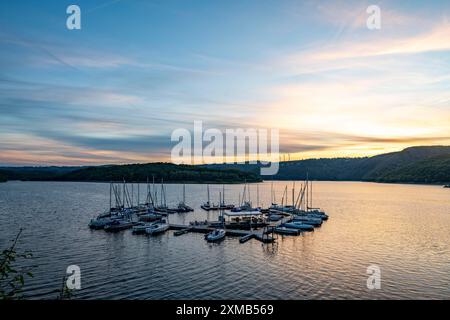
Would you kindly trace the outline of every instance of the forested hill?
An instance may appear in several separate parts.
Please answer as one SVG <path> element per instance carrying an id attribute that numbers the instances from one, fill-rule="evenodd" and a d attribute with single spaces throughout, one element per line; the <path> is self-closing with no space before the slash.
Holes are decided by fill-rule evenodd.
<path id="1" fill-rule="evenodd" d="M 329 158 L 282 162 L 277 175 L 260 177 L 260 164 L 229 164 L 194 166 L 165 163 L 132 164 L 126 165 L 110 165 L 90 167 L 42 167 L 0 168 L 0 180 L 69 181 L 121 181 L 125 179 L 129 181 L 146 181 L 147 177 L 168 182 L 213 183 L 225 183 L 256 182 L 262 179 L 289 180 L 305 180 L 308 174 L 310 179 L 317 180 L 394 182 L 409 183 L 439 183 L 446 184 L 450 183 L 450 146 L 428 146 L 426 147 L 411 147 L 398 152 L 388 153 L 372 157 L 358 158 Z"/>
<path id="2" fill-rule="evenodd" d="M 126 181 L 143 182 L 154 177 L 156 181 L 174 182 L 195 183 L 237 183 L 246 181 L 251 182 L 262 181 L 258 174 L 236 170 L 221 170 L 184 165 L 178 165 L 167 163 L 149 163 L 147 164 L 111 165 L 87 167 L 34 167 L 12 168 L 0 168 L 0 175 L 4 175 L 9 180 L 46 181 L 122 181 L 124 178 Z"/>
<path id="3" fill-rule="evenodd" d="M 450 182 L 450 146 L 428 146 L 426 147 L 411 147 L 398 152 L 388 153 L 371 157 L 359 158 L 334 158 L 310 159 L 295 161 L 281 162 L 278 174 L 273 179 L 280 180 L 304 180 L 308 174 L 310 179 L 319 180 L 373 181 L 382 182 L 425 183 L 446 183 Z M 208 165 L 207 168 L 224 169 L 228 169 L 232 168 L 250 172 L 259 173 L 260 165 L 240 164 L 222 164 L 218 165 Z M 272 179 L 271 177 L 262 177 L 265 179 Z"/>

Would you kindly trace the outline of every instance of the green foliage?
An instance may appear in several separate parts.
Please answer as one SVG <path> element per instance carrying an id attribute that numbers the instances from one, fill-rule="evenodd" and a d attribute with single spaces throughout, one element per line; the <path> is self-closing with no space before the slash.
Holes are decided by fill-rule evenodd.
<path id="1" fill-rule="evenodd" d="M 20 299 L 23 285 L 24 286 L 26 277 L 34 277 L 30 269 L 19 269 L 14 266 L 17 259 L 28 259 L 32 258 L 32 254 L 29 252 L 25 252 L 21 253 L 16 251 L 17 242 L 22 232 L 21 228 L 10 248 L 3 250 L 0 256 L 0 300 Z"/>
<path id="2" fill-rule="evenodd" d="M 305 180 L 308 174 L 312 180 L 365 181 L 419 183 L 450 183 L 448 164 L 447 160 L 450 155 L 450 146 L 430 146 L 428 147 L 411 147 L 398 152 L 389 153 L 371 157 L 357 158 L 310 159 L 297 161 L 281 162 L 278 174 L 272 177 L 261 177 L 265 179 L 288 180 Z M 120 181 L 124 180 L 145 182 L 147 178 L 154 176 L 158 182 L 163 178 L 165 182 L 186 183 L 240 183 L 245 181 L 252 182 L 261 181 L 260 172 L 261 164 L 223 164 L 194 166 L 165 163 L 149 163 L 147 164 L 115 165 L 91 167 L 44 167 L 0 168 L 0 181 L 2 175 L 11 180 L 66 181 Z"/>
<path id="3" fill-rule="evenodd" d="M 0 170 L 0 182 L 6 182 L 8 179 L 8 175 L 6 171 L 2 170 Z"/>
<path id="4" fill-rule="evenodd" d="M 440 183 L 444 184 L 450 182 L 450 154 L 448 155 L 444 155 L 428 158 L 428 159 L 412 163 L 394 170 L 389 171 L 376 179 L 376 181 L 383 182 L 394 182 L 425 183 Z"/>
<path id="5" fill-rule="evenodd" d="M 310 179 L 317 180 L 344 181 L 366 181 L 389 182 L 418 183 L 446 183 L 450 182 L 450 167 L 449 163 L 450 155 L 450 147 L 440 146 L 432 146 L 430 147 L 415 147 L 404 149 L 403 151 L 384 154 L 372 157 L 358 158 L 309 159 L 305 160 L 284 162 L 280 163 L 279 173 L 272 178 L 279 180 L 305 180 L 308 174 Z M 220 165 L 209 165 L 205 167 L 216 169 L 235 169 L 255 173 L 259 172 L 260 165 L 238 164 Z"/>
<path id="6" fill-rule="evenodd" d="M 52 181 L 123 181 L 124 178 L 126 181 L 145 182 L 149 177 L 151 180 L 153 175 L 158 182 L 163 178 L 165 182 L 204 183 L 235 183 L 247 181 L 250 182 L 256 182 L 261 180 L 258 174 L 251 173 L 238 170 L 217 170 L 205 168 L 200 166 L 178 165 L 167 163 L 150 163 L 146 164 L 113 165 L 66 169 L 65 171 L 59 167 L 37 168 L 25 168 L 22 170 L 16 168 L 12 175 L 21 180 Z"/>
<path id="7" fill-rule="evenodd" d="M 62 280 L 62 284 L 59 296 L 56 298 L 59 300 L 70 300 L 73 296 L 73 290 L 72 290 L 67 287 L 67 276 L 64 276 Z"/>

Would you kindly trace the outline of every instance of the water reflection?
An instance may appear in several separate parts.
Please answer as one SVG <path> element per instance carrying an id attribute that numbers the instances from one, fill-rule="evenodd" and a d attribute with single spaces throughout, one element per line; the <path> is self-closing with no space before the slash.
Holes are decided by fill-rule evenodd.
<path id="1" fill-rule="evenodd" d="M 450 266 L 450 191 L 437 186 L 380 184 L 353 182 L 317 182 L 314 186 L 314 206 L 321 206 L 330 216 L 330 220 L 314 231 L 297 237 L 279 236 L 275 244 L 263 245 L 255 239 L 240 245 L 238 238 L 228 237 L 221 243 L 211 244 L 205 242 L 202 234 L 186 234 L 175 238 L 172 231 L 156 237 L 132 235 L 130 230 L 119 233 L 108 233 L 88 229 L 87 224 L 91 217 L 107 208 L 109 200 L 109 184 L 92 183 L 9 182 L 0 185 L 0 245 L 4 248 L 20 227 L 26 228 L 19 245 L 34 252 L 36 269 L 34 278 L 27 283 L 25 295 L 30 298 L 54 298 L 67 266 L 71 264 L 80 265 L 82 272 L 82 290 L 76 293 L 76 298 L 87 299 L 239 299 L 280 299 L 322 299 L 367 298 L 373 299 L 394 298 L 450 298 Z M 198 208 L 206 199 L 206 185 L 186 185 L 186 203 L 196 209 L 191 213 L 170 215 L 170 222 L 186 224 L 194 220 L 217 220 L 218 212 L 206 212 Z M 382 272 L 382 290 L 369 291 L 366 286 L 366 267 L 372 264 L 380 265 Z M 167 185 L 167 203 L 175 206 L 182 198 L 182 185 Z M 237 203 L 243 185 L 225 185 L 226 202 Z M 259 184 L 260 206 L 270 205 L 270 182 Z M 222 185 L 211 185 L 211 200 L 217 204 Z M 286 182 L 274 182 L 278 203 L 280 201 Z M 251 198 L 256 202 L 256 186 L 251 186 Z M 140 186 L 140 198 L 144 200 L 145 186 Z"/>

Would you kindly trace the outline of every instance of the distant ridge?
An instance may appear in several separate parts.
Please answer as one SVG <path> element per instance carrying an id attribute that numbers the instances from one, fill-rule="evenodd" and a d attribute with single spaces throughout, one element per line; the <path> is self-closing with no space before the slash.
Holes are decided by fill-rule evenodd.
<path id="1" fill-rule="evenodd" d="M 357 158 L 331 158 L 311 159 L 283 162 L 281 162 L 279 172 L 272 178 L 279 180 L 305 180 L 308 174 L 310 179 L 319 180 L 358 181 L 392 182 L 413 183 L 446 183 L 450 182 L 450 146 L 418 146 L 416 147 L 410 147 L 398 152 L 387 153 L 371 157 Z M 227 169 L 232 168 L 256 173 L 259 172 L 260 164 L 218 164 L 216 165 L 208 165 L 205 167 L 220 169 Z M 262 177 L 267 179 L 272 177 Z"/>
<path id="2" fill-rule="evenodd" d="M 257 182 L 263 179 L 288 180 L 305 180 L 308 174 L 310 179 L 317 180 L 342 181 L 368 181 L 381 182 L 450 184 L 450 146 L 418 146 L 407 148 L 401 151 L 383 154 L 371 157 L 355 158 L 326 158 L 281 162 L 278 174 L 274 176 L 259 176 L 261 164 L 219 164 L 190 166 L 165 163 L 157 163 L 118 165 L 110 165 L 87 167 L 0 167 L 0 181 L 11 180 L 56 181 L 120 181 L 124 178 L 128 181 L 145 181 L 153 176 L 158 180 L 163 179 L 167 182 L 212 183 L 226 183 Z"/>
<path id="3" fill-rule="evenodd" d="M 37 181 L 86 181 L 91 182 L 114 181 L 118 182 L 123 180 L 137 182 L 144 182 L 153 177 L 159 182 L 162 178 L 167 183 L 175 182 L 184 183 L 238 183 L 246 181 L 251 182 L 257 182 L 262 181 L 259 175 L 251 172 L 245 172 L 238 170 L 221 170 L 196 166 L 182 165 L 177 165 L 169 163 L 148 163 L 145 164 L 109 165 L 85 167 L 30 167 L 0 168 L 0 174 L 10 180 Z"/>

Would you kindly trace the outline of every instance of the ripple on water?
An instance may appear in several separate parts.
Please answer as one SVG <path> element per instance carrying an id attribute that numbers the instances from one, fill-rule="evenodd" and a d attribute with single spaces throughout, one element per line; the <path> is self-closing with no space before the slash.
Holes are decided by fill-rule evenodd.
<path id="1" fill-rule="evenodd" d="M 255 240 L 240 245 L 237 238 L 228 238 L 220 244 L 207 244 L 201 234 L 190 234 L 174 237 L 171 231 L 158 237 L 137 236 L 128 231 L 115 234 L 89 230 L 86 225 L 94 215 L 104 210 L 109 201 L 109 185 L 100 183 L 8 182 L 0 185 L 0 243 L 3 247 L 13 238 L 20 226 L 25 228 L 18 247 L 33 250 L 34 259 L 26 263 L 38 265 L 34 271 L 35 277 L 26 281 L 25 296 L 33 299 L 56 298 L 68 264 L 78 264 L 82 272 L 82 290 L 76 292 L 76 297 L 82 299 L 347 299 L 449 299 L 450 251 L 450 199 L 448 190 L 435 186 L 392 185 L 354 182 L 315 182 L 315 204 L 326 210 L 331 218 L 314 232 L 295 237 L 279 237 L 275 245 L 263 245 Z M 372 264 L 380 266 L 382 274 L 382 289 L 371 291 L 366 288 L 367 267 Z M 193 213 L 170 215 L 170 221 L 176 223 L 187 223 L 192 220 L 217 219 L 217 214 L 197 210 Z M 197 209 L 204 200 L 205 185 L 187 185 L 187 202 Z M 182 185 L 167 185 L 168 203 L 174 205 L 179 201 Z M 237 203 L 241 185 L 226 185 L 227 201 Z M 261 183 L 260 188 L 260 199 L 267 202 L 270 197 L 270 183 Z M 285 182 L 275 182 L 276 193 L 279 197 L 284 189 Z M 211 195 L 217 195 L 222 186 L 211 185 Z"/>

